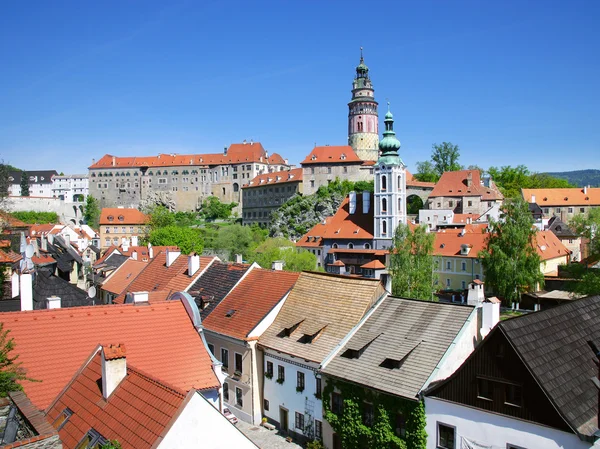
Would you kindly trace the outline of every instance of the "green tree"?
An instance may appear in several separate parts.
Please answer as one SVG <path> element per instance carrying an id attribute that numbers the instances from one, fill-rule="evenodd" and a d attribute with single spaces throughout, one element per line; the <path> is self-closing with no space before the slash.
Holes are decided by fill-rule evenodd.
<path id="1" fill-rule="evenodd" d="M 21 190 L 21 196 L 30 196 L 29 182 L 29 178 L 25 170 L 21 171 L 21 180 L 20 184 Z"/>
<path id="2" fill-rule="evenodd" d="M 397 296 L 427 300 L 433 300 L 433 292 L 437 283 L 437 277 L 434 272 L 435 260 L 433 254 L 435 236 L 428 232 L 426 226 L 418 226 L 412 231 L 408 225 L 399 224 L 394 235 L 390 252 L 390 264 L 389 268 L 392 279 L 393 294 Z"/>
<path id="3" fill-rule="evenodd" d="M 522 293 L 533 290 L 539 285 L 543 285 L 544 278 L 540 268 L 540 257 L 537 253 L 535 240 L 537 231 L 533 224 L 533 218 L 528 209 L 527 203 L 521 199 L 517 198 L 505 202 L 502 208 L 499 221 L 490 220 L 488 236 L 486 240 L 486 249 L 479 253 L 485 273 L 486 284 L 508 304 L 520 301 Z"/>
<path id="4" fill-rule="evenodd" d="M 433 163 L 435 172 L 441 177 L 444 172 L 461 170 L 463 167 L 458 162 L 460 154 L 459 147 L 449 142 L 444 142 L 441 144 L 432 144 L 433 149 L 431 159 Z"/>
<path id="5" fill-rule="evenodd" d="M 577 215 L 570 220 L 569 226 L 576 232 L 588 241 L 588 260 L 592 261 L 596 261 L 600 259 L 600 209 L 594 208 L 589 210 L 586 214 Z M 593 295 L 600 294 L 600 270 L 596 269 L 587 269 L 587 265 L 584 265 L 579 282 L 573 284 L 572 290 L 583 295 Z"/>
<path id="6" fill-rule="evenodd" d="M 284 262 L 283 270 L 296 272 L 308 270 L 315 270 L 317 261 L 316 256 L 310 252 L 302 249 L 296 250 L 294 243 L 284 238 L 271 238 L 266 240 L 255 249 L 248 257 L 248 262 L 255 262 L 264 268 L 271 268 L 273 262 L 280 260 Z"/>
<path id="7" fill-rule="evenodd" d="M 488 172 L 502 193 L 507 198 L 521 198 L 521 189 L 538 188 L 564 188 L 573 187 L 567 180 L 556 178 L 547 174 L 533 173 L 524 165 L 519 165 L 515 167 L 509 166 L 502 166 L 501 168 L 493 167 L 488 168 Z"/>
<path id="8" fill-rule="evenodd" d="M 424 161 L 422 162 L 417 162 L 417 172 L 413 176 L 417 181 L 426 182 L 437 182 L 440 176 L 435 169 L 434 164 L 430 161 Z"/>
<path id="9" fill-rule="evenodd" d="M 106 443 L 100 446 L 100 449 L 122 449 L 122 447 L 120 443 L 116 440 L 111 440 Z"/>
<path id="10" fill-rule="evenodd" d="M 176 225 L 175 214 L 169 211 L 165 206 L 161 205 L 155 205 L 148 212 L 149 216 L 149 220 L 148 225 L 150 230 L 158 230 L 158 229 Z"/>
<path id="11" fill-rule="evenodd" d="M 86 223 L 94 229 L 98 229 L 101 211 L 98 200 L 91 195 L 87 195 L 83 216 Z"/>
<path id="12" fill-rule="evenodd" d="M 0 210 L 2 210 L 6 199 L 8 196 L 9 184 L 9 174 L 11 170 L 11 166 L 4 163 L 5 162 L 0 162 Z"/>
<path id="13" fill-rule="evenodd" d="M 155 246 L 178 246 L 181 250 L 183 254 L 201 253 L 204 247 L 204 243 L 201 231 L 196 228 L 187 228 L 174 225 L 154 229 L 150 233 L 148 239 L 151 244 Z"/>
<path id="14" fill-rule="evenodd" d="M 235 254 L 241 254 L 245 260 L 248 258 L 256 247 L 255 235 L 250 227 L 237 224 L 222 227 L 219 231 L 214 243 L 216 249 L 227 251 L 229 255 L 229 259 L 232 260 Z"/>
<path id="15" fill-rule="evenodd" d="M 28 224 L 54 224 L 59 223 L 58 215 L 54 212 L 47 212 L 25 211 L 21 211 L 9 214 L 21 221 Z"/>
<path id="16" fill-rule="evenodd" d="M 18 382 L 18 381 L 27 379 L 24 369 L 21 367 L 21 363 L 17 361 L 19 355 L 11 355 L 11 353 L 15 347 L 14 339 L 9 337 L 10 330 L 4 330 L 4 323 L 0 323 L 0 397 L 6 397 L 9 392 L 18 390 L 22 390 L 22 386 Z"/>
<path id="17" fill-rule="evenodd" d="M 205 218 L 210 220 L 219 219 L 226 219 L 230 217 L 232 209 L 237 206 L 237 203 L 228 203 L 230 204 L 222 203 L 216 196 L 211 196 L 204 200 L 201 207 L 201 212 L 205 217 Z"/>

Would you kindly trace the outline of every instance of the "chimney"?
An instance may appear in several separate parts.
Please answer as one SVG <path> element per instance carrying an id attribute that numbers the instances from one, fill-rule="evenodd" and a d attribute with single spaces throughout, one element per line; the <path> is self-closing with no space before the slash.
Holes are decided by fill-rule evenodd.
<path id="1" fill-rule="evenodd" d="M 484 294 L 483 286 L 483 282 L 476 279 L 469 284 L 467 299 L 467 304 L 476 307 L 480 307 L 484 300 L 485 299 Z"/>
<path id="2" fill-rule="evenodd" d="M 14 298 L 18 296 L 19 294 L 19 276 L 17 272 L 15 271 L 14 270 L 11 276 L 12 290 L 12 296 L 10 297 Z"/>
<path id="3" fill-rule="evenodd" d="M 192 276 L 199 270 L 200 266 L 200 256 L 194 253 L 194 254 L 188 256 L 188 276 Z"/>
<path id="4" fill-rule="evenodd" d="M 131 246 L 138 246 L 138 236 L 131 236 Z"/>
<path id="5" fill-rule="evenodd" d="M 148 253 L 149 259 L 153 259 L 154 254 L 153 249 L 151 243 L 148 243 Z"/>
<path id="6" fill-rule="evenodd" d="M 482 312 L 481 325 L 481 329 L 480 331 L 483 339 L 499 321 L 500 317 L 500 301 L 496 297 L 492 297 L 484 300 L 481 307 Z"/>
<path id="7" fill-rule="evenodd" d="M 584 186 L 583 189 L 583 193 L 586 194 L 587 194 L 587 192 L 588 186 Z"/>
<path id="8" fill-rule="evenodd" d="M 350 214 L 354 214 L 356 211 L 356 192 L 352 191 L 349 194 L 349 212 Z"/>
<path id="9" fill-rule="evenodd" d="M 370 205 L 370 192 L 364 190 L 362 194 L 363 202 L 362 206 L 363 210 L 362 211 L 365 215 L 369 213 Z"/>
<path id="10" fill-rule="evenodd" d="M 242 262 L 243 264 L 243 258 L 242 254 L 235 254 L 235 263 L 241 264 Z"/>
<path id="11" fill-rule="evenodd" d="M 380 280 L 384 287 L 386 291 L 390 294 L 392 294 L 392 277 L 390 273 L 385 272 L 380 274 Z"/>
<path id="12" fill-rule="evenodd" d="M 70 235 L 67 233 L 66 232 L 63 236 L 66 244 L 68 248 L 70 245 Z"/>
<path id="13" fill-rule="evenodd" d="M 134 260 L 138 260 L 138 255 L 137 251 L 133 250 L 131 254 L 131 258 Z"/>
<path id="14" fill-rule="evenodd" d="M 283 267 L 284 261 L 280 260 L 277 260 L 272 262 L 272 270 L 278 271 L 282 271 L 283 269 Z"/>
<path id="15" fill-rule="evenodd" d="M 129 239 L 125 238 L 123 238 L 122 245 L 122 250 L 125 252 L 129 251 Z"/>
<path id="16" fill-rule="evenodd" d="M 56 309 L 61 308 L 61 298 L 57 296 L 51 296 L 47 298 L 47 308 L 50 309 Z"/>
<path id="17" fill-rule="evenodd" d="M 535 195 L 531 195 L 531 201 L 529 202 L 533 203 L 536 203 L 536 197 Z"/>
<path id="18" fill-rule="evenodd" d="M 228 148 L 226 145 L 224 148 L 223 154 L 225 155 L 223 156 L 227 156 Z"/>
<path id="19" fill-rule="evenodd" d="M 20 274 L 20 293 L 21 311 L 29 311 L 33 310 L 33 299 L 32 280 L 32 276 L 30 273 Z"/>
<path id="20" fill-rule="evenodd" d="M 112 393 L 126 376 L 127 372 L 126 355 L 126 350 L 124 344 L 122 343 L 116 345 L 102 345 L 102 392 L 105 400 L 109 398 Z"/>
<path id="21" fill-rule="evenodd" d="M 179 250 L 174 250 L 167 248 L 166 253 L 166 267 L 170 267 L 181 253 L 181 251 Z"/>
<path id="22" fill-rule="evenodd" d="M 112 166 L 114 167 L 116 164 L 116 160 L 115 156 L 112 156 Z"/>
<path id="23" fill-rule="evenodd" d="M 130 294 L 132 298 L 132 302 L 135 304 L 147 304 L 149 301 L 149 293 L 147 292 L 131 292 Z"/>
<path id="24" fill-rule="evenodd" d="M 51 244 L 55 243 L 54 242 L 54 235 L 52 234 L 47 234 L 48 242 Z"/>

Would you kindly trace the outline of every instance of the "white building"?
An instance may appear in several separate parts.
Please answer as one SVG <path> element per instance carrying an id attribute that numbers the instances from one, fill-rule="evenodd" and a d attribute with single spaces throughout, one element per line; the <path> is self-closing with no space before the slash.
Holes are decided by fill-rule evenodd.
<path id="1" fill-rule="evenodd" d="M 53 197 L 52 186 L 52 178 L 59 174 L 54 170 L 45 170 L 41 171 L 11 171 L 9 174 L 9 196 L 21 196 L 21 185 L 23 172 L 26 175 L 29 186 L 29 196 L 34 197 L 44 197 L 51 198 Z"/>
<path id="2" fill-rule="evenodd" d="M 63 200 L 67 203 L 79 202 L 83 202 L 89 193 L 88 182 L 88 175 L 80 174 L 76 174 L 72 175 L 67 175 L 63 176 L 57 175 L 52 178 L 52 196 Z"/>

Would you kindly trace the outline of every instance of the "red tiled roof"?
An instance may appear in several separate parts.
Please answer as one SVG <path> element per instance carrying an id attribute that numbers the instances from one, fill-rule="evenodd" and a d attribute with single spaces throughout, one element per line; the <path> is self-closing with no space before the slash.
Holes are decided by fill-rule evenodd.
<path id="1" fill-rule="evenodd" d="M 140 272 L 147 266 L 147 263 L 139 260 L 128 259 L 106 280 L 102 286 L 102 289 L 119 296 L 135 279 Z"/>
<path id="2" fill-rule="evenodd" d="M 100 221 L 100 225 L 127 225 L 132 224 L 136 225 L 140 224 L 144 224 L 149 220 L 149 216 L 136 209 L 130 208 L 103 208 L 101 212 Z M 112 216 L 112 220 L 108 219 Z"/>
<path id="3" fill-rule="evenodd" d="M 540 207 L 551 206 L 600 206 L 600 188 L 550 188 L 546 189 L 522 189 L 522 195 L 526 202 L 532 203 L 532 196 L 535 196 L 535 201 Z"/>
<path id="4" fill-rule="evenodd" d="M 52 405 L 47 414 L 51 421 L 56 420 L 68 407 L 73 413 L 58 432 L 65 449 L 74 449 L 90 429 L 94 429 L 107 439 L 118 440 L 122 447 L 136 449 L 152 448 L 175 418 L 185 404 L 186 392 L 168 385 L 140 371 L 128 364 L 127 374 L 107 400 L 103 398 L 102 387 L 98 380 L 102 378 L 101 351 L 98 347 L 95 354 L 82 368 Z"/>
<path id="5" fill-rule="evenodd" d="M 28 377 L 36 382 L 22 381 L 24 391 L 38 408 L 45 409 L 65 386 L 81 365 L 81 361 L 87 357 L 98 344 L 123 343 L 127 346 L 127 359 L 134 365 L 183 390 L 217 388 L 219 383 L 212 369 L 212 362 L 198 333 L 194 327 L 181 301 L 170 301 L 161 303 L 143 306 L 130 304 L 83 307 L 0 313 L 0 320 L 15 342 L 15 350 Z M 58 344 L 66 339 L 67 345 Z"/>
<path id="6" fill-rule="evenodd" d="M 10 248 L 11 244 L 12 243 L 8 240 L 0 240 L 0 248 Z"/>
<path id="7" fill-rule="evenodd" d="M 275 271 L 258 268 L 254 268 L 246 276 L 219 304 L 208 316 L 203 322 L 205 328 L 222 334 L 241 339 L 246 339 L 251 332 L 289 291 L 297 281 L 300 273 L 281 271 Z"/>
<path id="8" fill-rule="evenodd" d="M 326 163 L 330 164 L 335 163 L 341 164 L 356 163 L 362 163 L 363 162 L 356 154 L 351 146 L 316 146 L 306 158 L 301 163 L 301 165 L 314 164 L 322 164 Z"/>
<path id="9" fill-rule="evenodd" d="M 167 291 L 171 292 L 184 291 L 196 280 L 207 266 L 216 259 L 213 257 L 200 257 L 200 269 L 192 276 L 187 275 L 188 265 L 188 256 L 184 255 L 180 255 L 168 268 L 166 265 L 166 257 L 167 251 L 163 251 L 155 255 L 155 256 L 146 266 L 120 295 L 114 299 L 114 304 L 120 304 L 124 303 L 126 292 L 140 292 Z"/>
<path id="10" fill-rule="evenodd" d="M 373 201 L 372 197 L 368 214 L 363 214 L 362 207 L 363 203 L 362 198 L 362 194 L 357 194 L 356 209 L 354 214 L 349 214 L 349 197 L 346 197 L 334 215 L 325 219 L 325 223 L 321 222 L 316 225 L 303 236 L 295 245 L 299 247 L 319 247 L 323 245 L 323 239 L 354 239 L 358 240 L 367 239 L 373 239 Z"/>
<path id="11" fill-rule="evenodd" d="M 7 213 L 0 211 L 0 223 L 5 223 L 5 226 L 13 228 L 25 228 L 31 226 L 18 219 Z"/>
<path id="12" fill-rule="evenodd" d="M 54 228 L 54 227 L 58 225 L 52 224 L 36 224 L 30 226 L 30 234 L 33 236 L 41 234 L 47 234 L 51 232 Z"/>
<path id="13" fill-rule="evenodd" d="M 453 197 L 476 196 L 481 196 L 483 200 L 498 200 L 504 198 L 494 184 L 492 187 L 486 187 L 481 184 L 480 174 L 479 170 L 461 170 L 457 171 L 444 172 L 432 191 L 429 197 Z M 471 186 L 468 186 L 468 176 L 471 175 Z"/>
<path id="14" fill-rule="evenodd" d="M 270 173 L 265 173 L 257 176 L 253 179 L 247 184 L 241 188 L 248 188 L 257 187 L 265 185 L 272 185 L 285 183 L 292 182 L 302 182 L 302 175 L 303 171 L 302 168 L 298 168 L 294 169 Z"/>
<path id="15" fill-rule="evenodd" d="M 352 254 L 368 254 L 376 256 L 384 256 L 390 252 L 387 250 L 368 249 L 352 248 L 331 248 L 328 253 L 335 254 L 345 253 Z"/>
<path id="16" fill-rule="evenodd" d="M 260 142 L 251 143 L 231 144 L 227 151 L 226 155 L 222 153 L 208 154 L 190 154 L 186 155 L 174 154 L 160 154 L 156 156 L 124 157 L 118 157 L 107 154 L 98 161 L 89 167 L 90 169 L 113 168 L 152 167 L 197 166 L 204 166 L 250 162 L 259 162 L 267 164 L 268 160 L 267 154 Z M 277 159 L 278 155 L 274 154 L 273 156 L 277 164 L 282 164 Z"/>
<path id="17" fill-rule="evenodd" d="M 340 266 L 345 267 L 345 264 L 340 260 L 336 260 L 336 261 L 330 264 L 327 265 L 331 266 Z"/>
<path id="18" fill-rule="evenodd" d="M 57 262 L 51 255 L 47 254 L 40 254 L 40 256 L 33 255 L 31 259 L 35 266 L 41 266 L 55 263 Z"/>
<path id="19" fill-rule="evenodd" d="M 277 153 L 273 153 L 268 159 L 270 165 L 287 165 L 287 163 L 283 157 Z"/>
<path id="20" fill-rule="evenodd" d="M 372 261 L 365 264 L 361 266 L 361 268 L 378 270 L 386 268 L 384 264 L 380 261 L 376 259 Z"/>
<path id="21" fill-rule="evenodd" d="M 7 252 L 3 251 L 0 251 L 0 263 L 11 264 L 17 262 L 22 259 L 22 256 L 12 251 Z"/>

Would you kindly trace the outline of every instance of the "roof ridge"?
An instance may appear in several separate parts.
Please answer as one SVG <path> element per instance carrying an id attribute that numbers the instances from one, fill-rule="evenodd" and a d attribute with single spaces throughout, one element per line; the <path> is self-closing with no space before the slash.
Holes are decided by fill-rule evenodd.
<path id="1" fill-rule="evenodd" d="M 187 393 L 171 384 L 148 373 L 131 365 L 127 365 L 127 370 L 140 377 L 164 389 L 165 390 L 178 395 L 181 396 L 182 399 L 186 397 Z"/>

